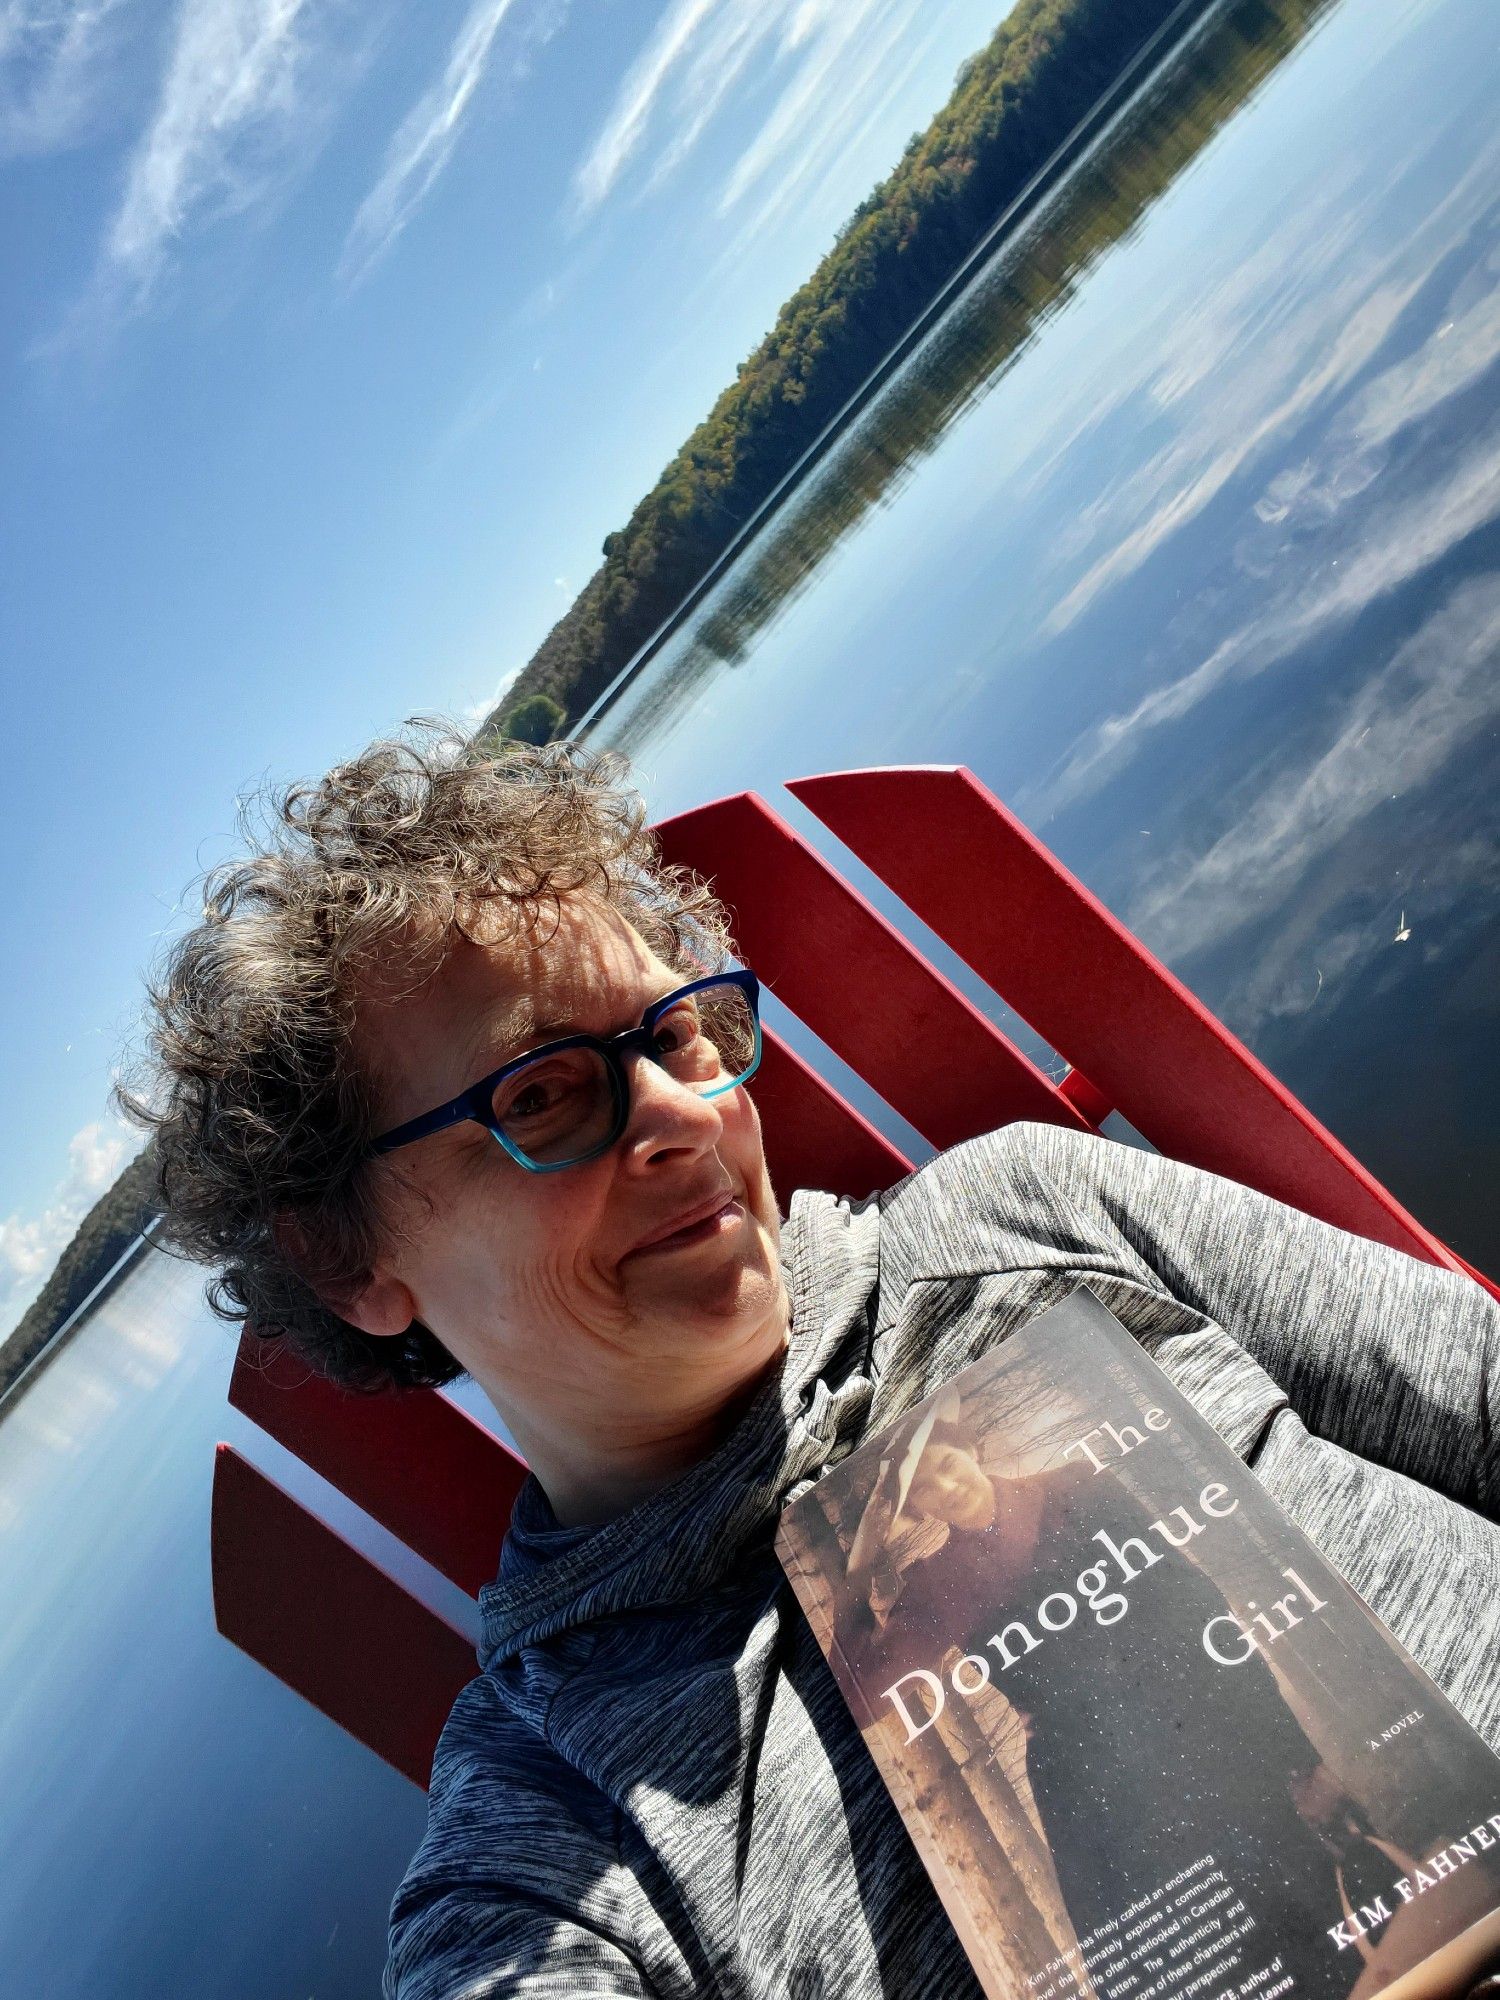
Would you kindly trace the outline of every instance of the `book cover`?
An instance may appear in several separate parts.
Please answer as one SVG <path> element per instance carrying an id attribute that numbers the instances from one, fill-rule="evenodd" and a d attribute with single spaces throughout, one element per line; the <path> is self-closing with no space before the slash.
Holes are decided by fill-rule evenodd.
<path id="1" fill-rule="evenodd" d="M 777 1551 L 987 1994 L 1001 2000 L 1396 2000 L 1461 1994 L 1500 1962 L 1500 1761 L 1102 1303 L 1081 1287 L 851 1454 L 784 1510 Z"/>

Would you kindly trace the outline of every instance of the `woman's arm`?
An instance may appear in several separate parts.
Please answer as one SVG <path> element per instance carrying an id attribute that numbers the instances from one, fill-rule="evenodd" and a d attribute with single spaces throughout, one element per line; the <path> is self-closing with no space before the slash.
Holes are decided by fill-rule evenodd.
<path id="1" fill-rule="evenodd" d="M 392 1900 L 384 2000 L 628 2000 L 658 2000 L 659 1981 L 635 1948 L 645 1900 L 638 1880 L 621 1858 L 616 1810 L 500 1708 L 490 1684 L 481 1675 L 461 1693 L 440 1739 L 434 1763 L 426 1834 Z M 690 1973 L 675 1964 L 665 1967 L 672 1992 L 696 1990 Z"/>
<path id="2" fill-rule="evenodd" d="M 1024 1125 L 1000 1135 L 1093 1230 L 1116 1232 L 1173 1295 L 1228 1331 L 1280 1385 L 1309 1431 L 1367 1459 L 1386 1465 L 1494 1517 L 1500 1510 L 1500 1460 L 1494 1420 L 1500 1401 L 1500 1305 L 1474 1280 L 1332 1227 L 1236 1183 L 1130 1147 L 1042 1125 Z"/>
<path id="3" fill-rule="evenodd" d="M 632 1959 L 614 1943 L 547 1902 L 509 1892 L 494 1895 L 476 1883 L 454 1884 L 414 1906 L 408 1901 L 394 1934 L 383 1987 L 386 2000 L 509 2000 L 651 2000 L 651 1991 Z"/>

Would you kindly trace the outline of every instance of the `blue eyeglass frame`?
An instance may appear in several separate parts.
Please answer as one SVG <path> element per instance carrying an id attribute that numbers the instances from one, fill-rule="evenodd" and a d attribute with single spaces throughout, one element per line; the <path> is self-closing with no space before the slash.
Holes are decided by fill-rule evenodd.
<path id="1" fill-rule="evenodd" d="M 748 1067 L 732 1080 L 697 1094 L 710 1099 L 744 1083 L 757 1071 L 763 1050 L 759 1009 L 760 981 L 750 969 L 743 969 L 702 977 L 671 991 L 647 1007 L 638 1026 L 607 1039 L 580 1033 L 551 1041 L 518 1055 L 445 1104 L 389 1130 L 371 1142 L 369 1153 L 379 1156 L 462 1122 L 480 1123 L 520 1167 L 532 1173 L 553 1173 L 595 1159 L 618 1141 L 629 1119 L 630 1087 L 622 1056 L 633 1048 L 665 1068 L 654 1046 L 655 1025 L 664 1013 L 685 998 L 710 987 L 733 984 L 745 993 L 754 1026 L 754 1051 Z M 496 1124 L 493 1113 L 493 1093 L 505 1078 L 543 1057 L 577 1047 L 593 1049 L 604 1059 L 614 1094 L 614 1115 L 608 1136 L 586 1152 L 566 1161 L 539 1163 L 528 1159 Z"/>

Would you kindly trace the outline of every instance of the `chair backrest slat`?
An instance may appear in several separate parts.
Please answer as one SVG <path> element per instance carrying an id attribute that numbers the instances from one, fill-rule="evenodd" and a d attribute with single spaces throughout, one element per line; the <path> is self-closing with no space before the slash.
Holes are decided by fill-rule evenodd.
<path id="1" fill-rule="evenodd" d="M 771 1181 L 784 1208 L 794 1188 L 821 1188 L 859 1195 L 888 1187 L 909 1172 L 913 1163 L 772 1031 L 765 1029 L 761 1067 L 747 1088 L 761 1119 L 764 1149 Z"/>
<path id="2" fill-rule="evenodd" d="M 964 767 L 898 767 L 828 774 L 793 782 L 788 789 L 890 887 L 1158 1149 L 1169 1156 L 1239 1180 L 1337 1225 L 1434 1262 L 1464 1268 L 1107 909 Z M 920 837 L 927 827 L 942 829 L 940 840 Z"/>
<path id="3" fill-rule="evenodd" d="M 211 1538 L 214 1606 L 218 1631 L 419 1786 L 427 1786 L 436 1739 L 459 1691 L 478 1671 L 472 1640 L 409 1592 L 228 1445 L 220 1443 L 215 1456 Z"/>
<path id="4" fill-rule="evenodd" d="M 482 1423 L 444 1396 L 426 1391 L 373 1395 L 353 1393 L 309 1372 L 305 1364 L 248 1334 L 242 1337 L 230 1383 L 229 1402 L 472 1596 L 495 1576 L 499 1552 L 514 1497 L 526 1473 L 525 1463 Z"/>
<path id="5" fill-rule="evenodd" d="M 1041 1072 L 788 824 L 752 792 L 733 796 L 658 823 L 663 855 L 708 877 L 730 914 L 732 932 L 747 961 L 767 968 L 770 990 L 939 1150 L 978 1132 L 1018 1119 L 1038 1119 L 1089 1130 L 1086 1119 Z"/>

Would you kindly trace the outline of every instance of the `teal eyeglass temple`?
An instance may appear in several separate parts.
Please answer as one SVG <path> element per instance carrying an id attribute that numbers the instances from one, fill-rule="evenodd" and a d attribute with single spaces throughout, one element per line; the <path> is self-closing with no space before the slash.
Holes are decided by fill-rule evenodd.
<path id="1" fill-rule="evenodd" d="M 754 1028 L 753 1050 L 748 1065 L 736 1075 L 699 1094 L 711 1099 L 747 1081 L 757 1070 L 763 1052 L 759 1008 L 760 981 L 752 971 L 745 969 L 702 977 L 670 992 L 648 1006 L 639 1025 L 607 1039 L 581 1033 L 561 1038 L 522 1053 L 442 1105 L 388 1131 L 371 1142 L 371 1155 L 383 1155 L 456 1124 L 471 1120 L 484 1126 L 517 1164 L 533 1173 L 557 1172 L 599 1156 L 617 1142 L 628 1123 L 630 1095 L 623 1055 L 635 1049 L 665 1067 L 655 1043 L 656 1025 L 664 1014 L 682 1000 L 711 988 L 728 985 L 738 988 L 746 998 Z M 539 1059 L 577 1048 L 593 1050 L 603 1059 L 613 1092 L 613 1114 L 608 1134 L 577 1157 L 541 1164 L 526 1157 L 500 1128 L 492 1110 L 495 1091 L 504 1080 Z"/>

